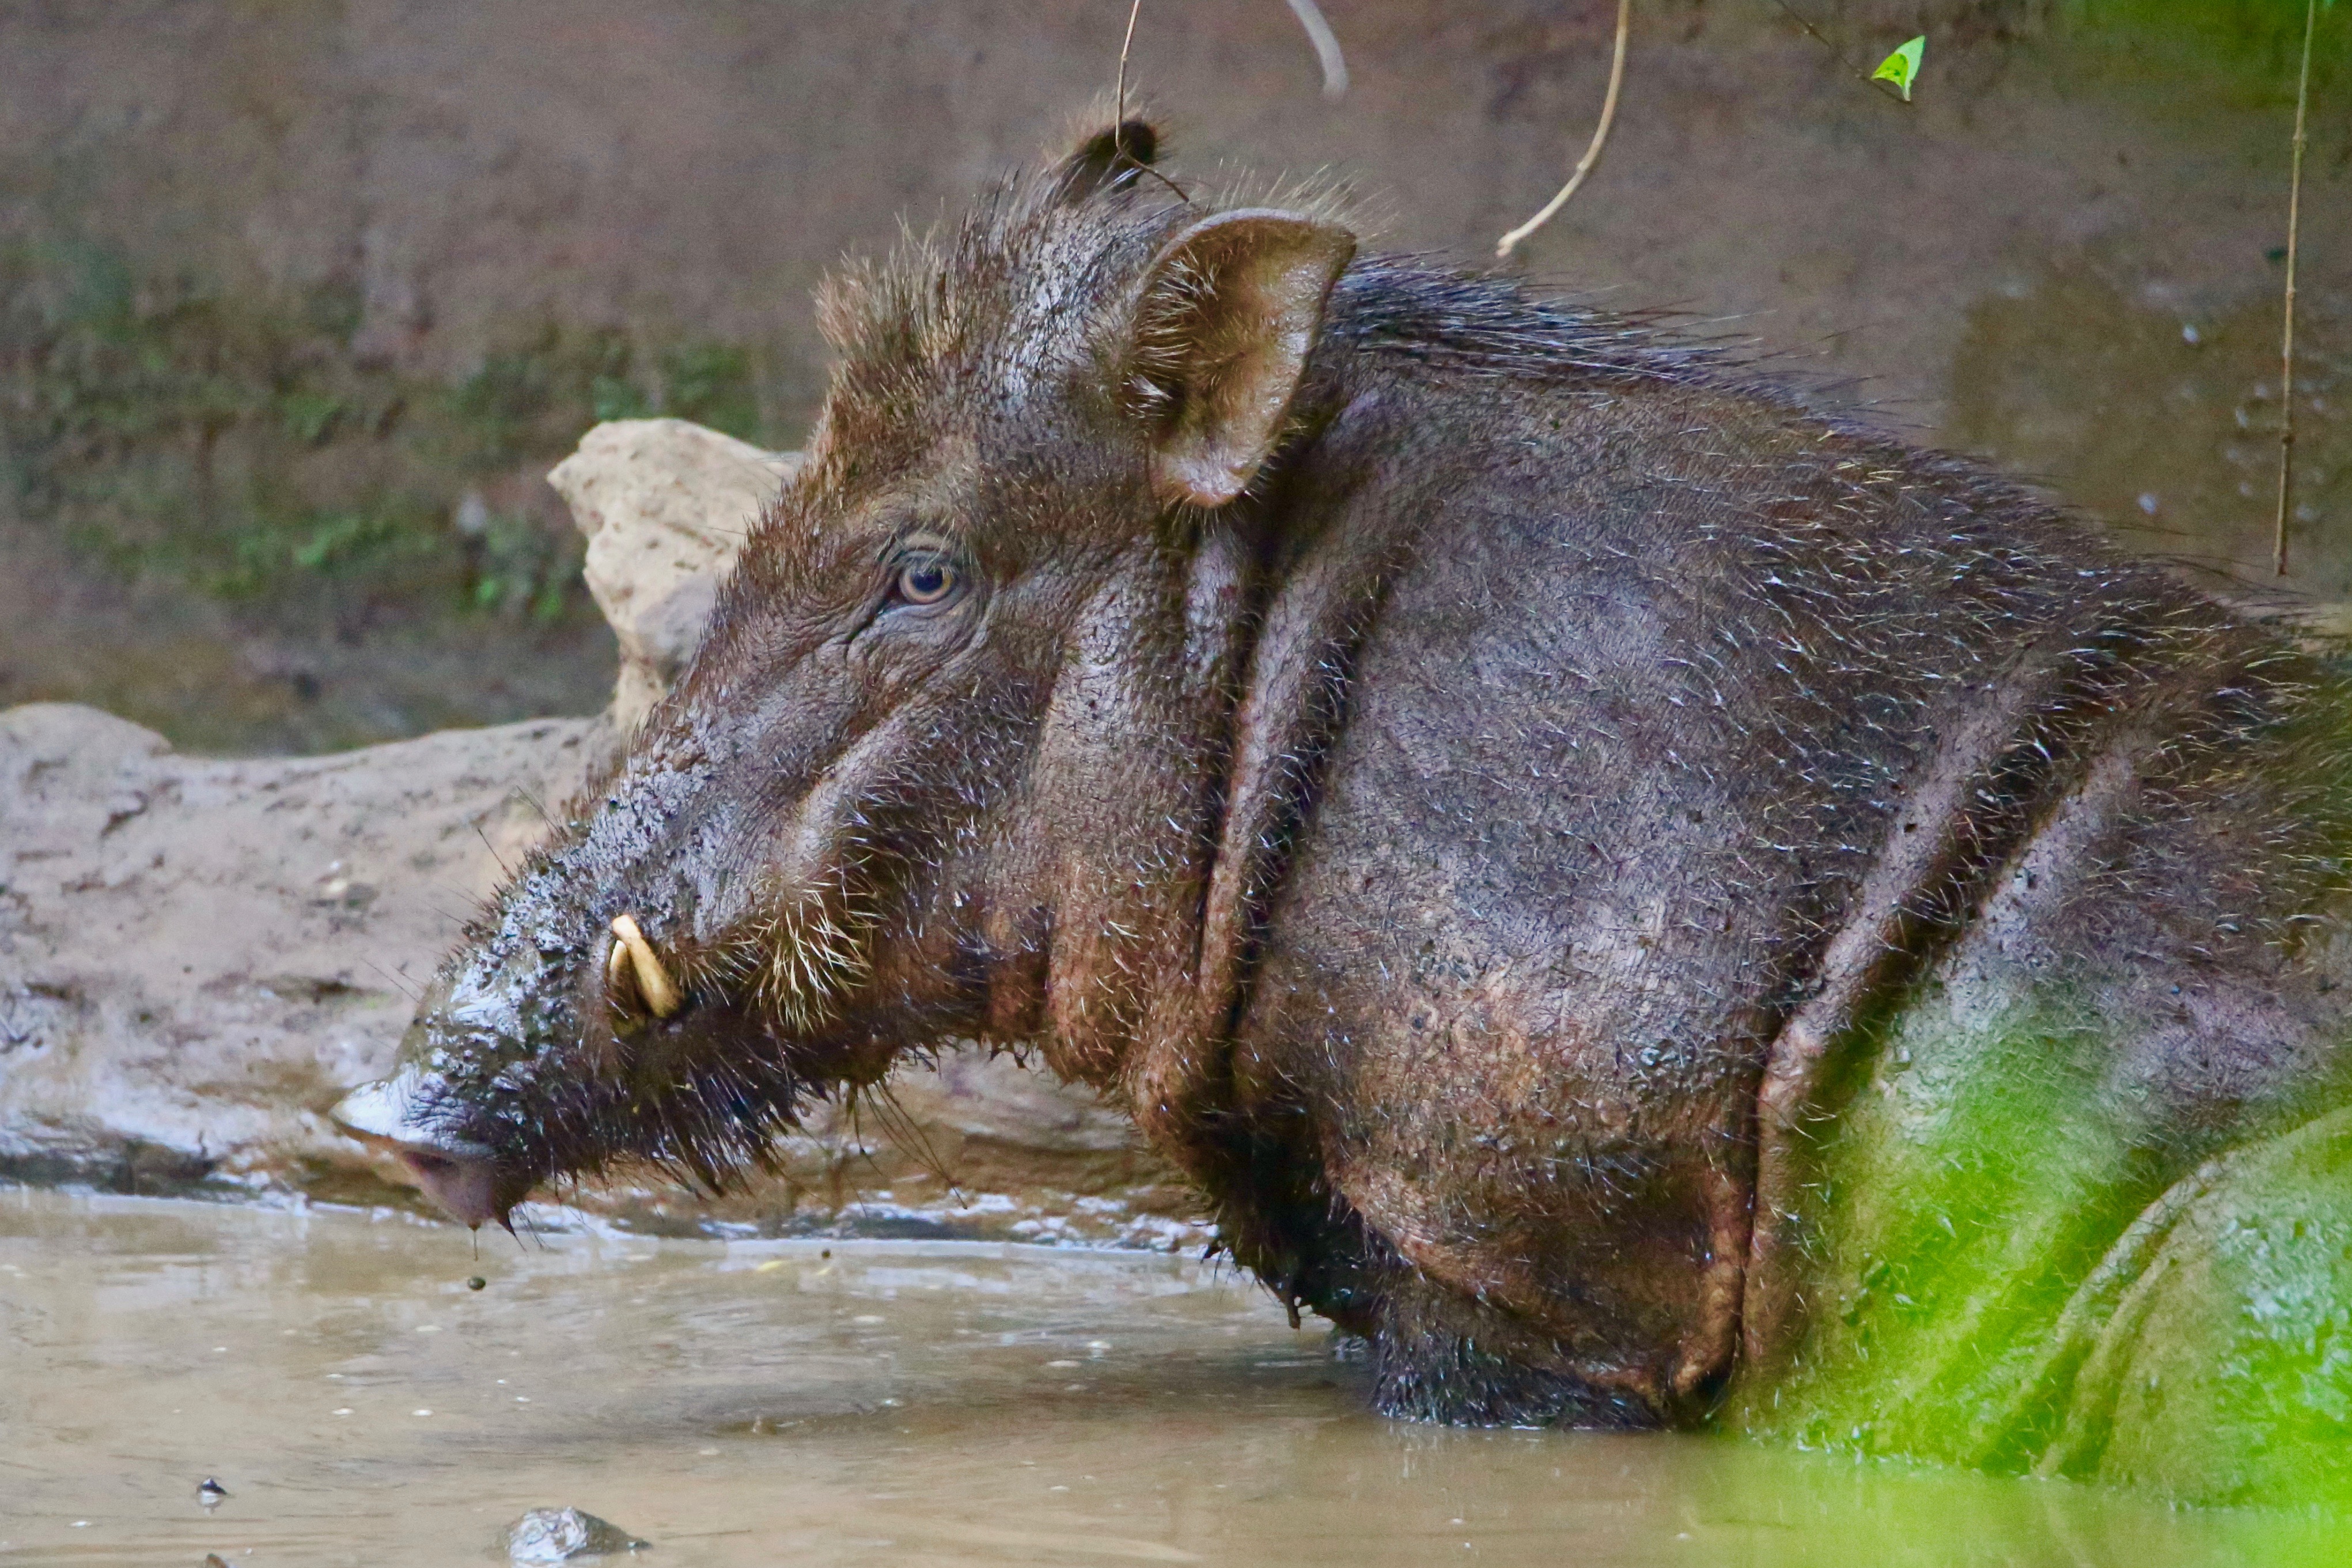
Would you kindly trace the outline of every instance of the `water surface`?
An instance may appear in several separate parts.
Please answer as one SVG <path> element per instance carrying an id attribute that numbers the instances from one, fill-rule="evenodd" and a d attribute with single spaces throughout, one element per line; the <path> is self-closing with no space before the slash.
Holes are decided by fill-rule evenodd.
<path id="1" fill-rule="evenodd" d="M 1708 1438 L 1432 1430 L 1367 1415 L 1360 1371 L 1233 1274 L 1164 1256 L 942 1243 L 709 1243 L 572 1233 L 523 1248 L 387 1214 L 289 1212 L 0 1188 L 0 1564 L 441 1564 L 499 1562 L 502 1527 L 530 1507 L 580 1506 L 656 1542 L 646 1568 L 745 1564 L 1131 1563 L 1433 1564 L 2115 1564 L 2138 1568 L 2341 1560 L 2340 1527 L 2263 1514 L 2181 1511 L 2075 1486 L 1895 1469 Z M 231 1494 L 207 1513 L 195 1487 L 211 1475 Z"/>

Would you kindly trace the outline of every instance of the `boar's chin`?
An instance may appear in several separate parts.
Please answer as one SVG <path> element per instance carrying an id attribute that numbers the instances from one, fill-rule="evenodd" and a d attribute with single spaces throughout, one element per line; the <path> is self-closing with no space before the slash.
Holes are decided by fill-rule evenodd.
<path id="1" fill-rule="evenodd" d="M 823 1047 L 777 1030 L 764 1009 L 719 1003 L 706 994 L 676 1019 L 648 1023 L 623 1038 L 613 1057 L 593 1065 L 582 1063 L 581 1053 L 565 1053 L 572 1070 L 552 1070 L 546 1084 L 526 1084 L 514 1099 L 516 1147 L 510 1155 L 543 1178 L 605 1175 L 618 1167 L 647 1167 L 711 1192 L 731 1186 L 741 1173 L 772 1167 L 775 1138 L 796 1128 L 802 1105 L 819 1087 L 811 1065 Z"/>
<path id="2" fill-rule="evenodd" d="M 439 1208 L 472 1228 L 490 1221 L 505 1226 L 512 1210 L 542 1181 L 574 1175 L 599 1176 L 617 1167 L 646 1166 L 713 1193 L 731 1185 L 741 1173 L 772 1166 L 773 1139 L 793 1127 L 809 1086 L 772 1047 L 730 1056 L 705 1038 L 699 1063 L 670 1059 L 602 1083 L 522 1084 L 503 1095 L 495 1116 L 462 1084 L 412 1065 L 387 1079 L 352 1091 L 330 1114 L 338 1129 L 394 1159 L 401 1179 L 423 1191 Z M 718 1020 L 705 1017 L 699 1034 Z"/>

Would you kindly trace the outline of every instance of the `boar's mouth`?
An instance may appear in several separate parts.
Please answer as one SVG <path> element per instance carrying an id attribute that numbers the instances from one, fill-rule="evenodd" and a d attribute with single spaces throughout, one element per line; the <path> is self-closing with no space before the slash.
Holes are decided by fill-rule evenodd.
<path id="1" fill-rule="evenodd" d="M 441 1112 L 437 1080 L 412 1067 L 391 1079 L 354 1090 L 329 1113 L 337 1129 L 375 1150 L 393 1155 L 416 1186 L 442 1209 L 472 1229 L 492 1220 L 511 1231 L 510 1213 L 533 1184 L 529 1175 L 499 1159 L 494 1143 Z"/>
<path id="2" fill-rule="evenodd" d="M 751 967 L 720 955 L 688 963 L 655 947 L 635 918 L 625 913 L 609 921 L 610 944 L 568 961 L 520 960 L 499 942 L 441 978 L 420 1007 L 394 1076 L 352 1090 L 328 1113 L 336 1128 L 395 1162 L 400 1178 L 470 1228 L 492 1221 L 511 1230 L 510 1213 L 543 1181 L 604 1174 L 619 1163 L 645 1166 L 715 1194 L 744 1172 L 773 1165 L 773 1137 L 796 1125 L 805 1100 L 824 1092 L 805 1053 L 825 1047 L 830 998 L 815 970 L 852 966 L 840 952 L 801 947 L 803 957 Z M 582 1007 L 578 975 L 598 1000 Z M 788 918 L 765 916 L 762 935 Z"/>
<path id="3" fill-rule="evenodd" d="M 772 1136 L 795 1122 L 807 1085 L 788 1073 L 754 1087 L 746 1074 L 707 1084 L 680 1084 L 668 1095 L 606 1104 L 603 1096 L 587 1097 L 530 1120 L 470 1110 L 475 1096 L 436 1074 L 413 1066 L 348 1094 L 329 1114 L 336 1129 L 395 1161 L 403 1180 L 421 1190 L 436 1206 L 472 1229 L 492 1221 L 511 1231 L 511 1211 L 545 1180 L 604 1173 L 616 1163 L 641 1163 L 713 1194 L 726 1189 L 741 1172 L 772 1163 Z"/>

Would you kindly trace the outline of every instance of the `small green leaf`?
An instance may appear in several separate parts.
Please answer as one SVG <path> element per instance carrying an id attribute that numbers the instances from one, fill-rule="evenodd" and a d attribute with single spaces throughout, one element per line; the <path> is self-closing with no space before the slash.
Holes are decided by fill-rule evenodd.
<path id="1" fill-rule="evenodd" d="M 1913 84 L 1919 71 L 1927 40 L 1924 35 L 1910 39 L 1888 55 L 1873 73 L 1871 80 L 1887 80 L 1897 86 L 1906 103 L 1911 101 Z"/>

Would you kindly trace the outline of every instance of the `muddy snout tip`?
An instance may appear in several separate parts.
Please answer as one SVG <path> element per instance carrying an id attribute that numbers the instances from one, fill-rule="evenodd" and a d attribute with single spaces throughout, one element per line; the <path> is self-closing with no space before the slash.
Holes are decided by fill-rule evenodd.
<path id="1" fill-rule="evenodd" d="M 396 1160 L 405 1178 L 448 1215 L 473 1229 L 489 1221 L 506 1226 L 508 1206 L 499 1201 L 498 1167 L 490 1148 L 417 1125 L 408 1115 L 415 1100 L 415 1075 L 406 1073 L 353 1090 L 333 1108 L 329 1118 L 341 1131 Z"/>

